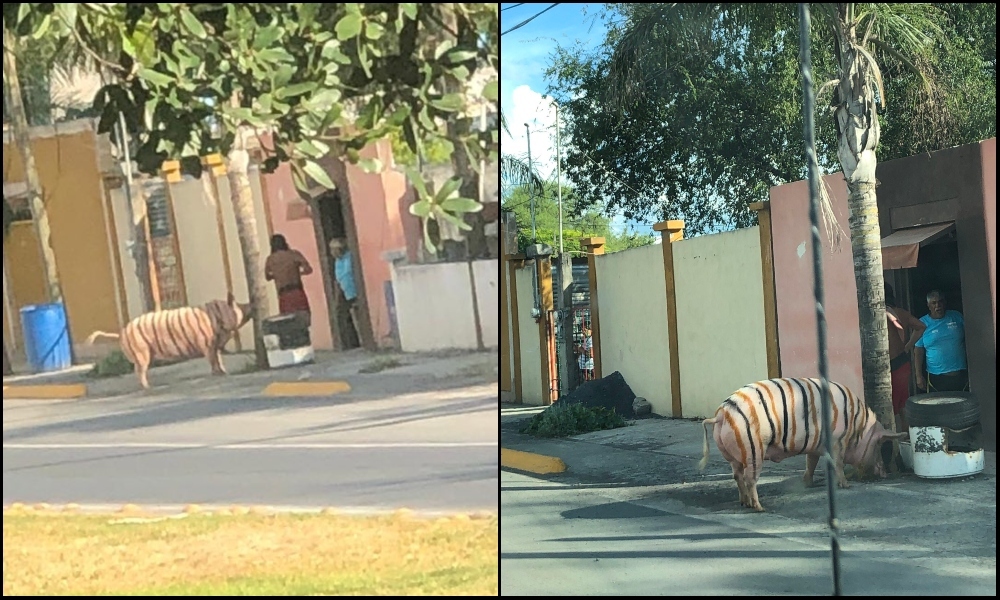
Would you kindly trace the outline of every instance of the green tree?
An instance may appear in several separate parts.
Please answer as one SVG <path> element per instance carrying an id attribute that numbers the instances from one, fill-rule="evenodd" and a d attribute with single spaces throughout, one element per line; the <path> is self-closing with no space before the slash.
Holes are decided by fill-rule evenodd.
<path id="1" fill-rule="evenodd" d="M 606 252 L 614 252 L 653 243 L 653 235 L 627 231 L 617 234 L 612 231 L 610 219 L 595 208 L 582 208 L 578 197 L 572 188 L 563 186 L 563 239 L 565 252 L 578 256 L 584 253 L 580 240 L 591 237 L 604 237 Z M 556 182 L 543 182 L 543 194 L 534 197 L 536 242 L 550 246 L 554 252 L 558 252 L 558 223 L 559 215 Z M 528 185 L 522 185 L 512 190 L 502 202 L 502 210 L 514 212 L 518 230 L 518 252 L 523 252 L 532 242 L 531 200 Z"/>
<path id="2" fill-rule="evenodd" d="M 847 182 L 861 337 L 864 396 L 887 429 L 893 426 L 875 175 L 876 157 L 881 132 L 878 106 L 890 111 L 884 79 L 895 68 L 928 91 L 928 101 L 933 103 L 935 86 L 943 85 L 934 67 L 940 63 L 939 54 L 953 48 L 944 26 L 948 16 L 938 7 L 927 4 L 839 4 L 812 4 L 815 25 L 813 42 L 817 81 L 829 80 L 819 91 L 830 90 L 836 156 Z M 737 56 L 763 48 L 764 56 L 797 46 L 796 36 L 786 34 L 798 27 L 793 5 L 769 4 L 744 5 L 740 4 L 656 5 L 618 5 L 625 18 L 609 36 L 609 87 L 614 93 L 612 100 L 622 107 L 657 108 L 639 100 L 662 92 L 655 86 L 668 79 L 688 80 L 688 64 L 701 65 L 695 74 L 709 72 L 716 45 L 737 43 Z M 699 127 L 717 129 L 738 148 L 753 146 L 743 143 L 745 129 L 774 111 L 788 111 L 794 106 L 787 99 L 802 96 L 799 92 L 786 97 L 773 94 L 771 88 L 762 88 L 761 95 L 774 101 L 770 107 L 733 102 L 724 120 L 695 120 Z M 775 132 L 754 142 L 779 156 L 778 149 L 786 146 L 801 156 L 801 127 L 794 136 Z M 711 87 L 711 80 L 699 78 L 688 84 L 694 94 L 706 91 L 700 86 Z M 668 160 L 670 165 L 682 170 L 690 167 L 682 161 Z M 784 78 L 797 80 L 797 74 L 786 68 Z M 803 173 L 806 162 L 799 157 L 797 171 Z M 820 144 L 822 156 L 828 155 L 831 147 Z M 646 122 L 663 122 L 659 112 Z M 689 143 L 681 135 L 675 145 Z M 825 124 L 819 139 L 829 134 Z M 764 162 L 761 167 L 776 166 L 774 162 Z M 741 182 L 748 186 L 757 177 Z"/>
<path id="3" fill-rule="evenodd" d="M 26 185 L 29 204 L 41 255 L 46 294 L 49 302 L 61 302 L 62 293 L 55 256 L 51 246 L 51 230 L 46 207 L 43 198 L 43 192 L 30 139 L 29 125 L 24 93 L 22 89 L 18 63 L 23 49 L 19 37 L 12 28 L 14 21 L 9 27 L 7 16 L 8 7 L 4 6 L 3 39 L 3 78 L 5 97 L 5 107 L 7 107 L 16 148 L 21 157 Z"/>
<path id="4" fill-rule="evenodd" d="M 455 4 L 163 4 L 155 4 L 84 4 L 65 23 L 76 39 L 103 43 L 91 50 L 98 55 L 110 47 L 103 60 L 118 76 L 99 93 L 94 105 L 101 113 L 101 131 L 109 131 L 122 114 L 140 143 L 135 157 L 142 170 L 156 173 L 165 159 L 180 159 L 186 172 L 200 173 L 200 157 L 217 151 L 226 155 L 239 236 L 252 304 L 258 363 L 267 366 L 259 328 L 265 304 L 264 283 L 258 274 L 259 252 L 247 170 L 247 137 L 268 129 L 274 138 L 263 167 L 271 171 L 284 161 L 290 164 L 297 187 L 304 191 L 316 184 L 335 187 L 329 175 L 316 161 L 332 153 L 376 172 L 383 167 L 377 160 L 361 160 L 361 148 L 401 127 L 408 146 L 416 152 L 426 140 L 444 140 L 438 124 L 465 107 L 463 94 L 442 92 L 447 77 L 465 79 L 482 63 L 496 67 L 499 32 L 496 4 Z M 482 209 L 476 201 L 451 193 L 430 195 L 420 181 L 414 181 L 421 199 L 410 209 L 423 219 L 446 219 L 460 224 L 462 214 Z M 447 140 L 478 159 L 498 152 L 496 131 Z M 5 20 L 9 14 L 51 14 L 52 4 L 5 5 Z M 111 26 L 122 52 L 113 54 L 114 44 L 104 45 L 96 24 Z M 429 44 L 442 33 L 452 36 L 452 44 Z M 471 44 L 462 44 L 461 32 L 476 31 Z M 495 100 L 495 81 L 483 91 Z"/>

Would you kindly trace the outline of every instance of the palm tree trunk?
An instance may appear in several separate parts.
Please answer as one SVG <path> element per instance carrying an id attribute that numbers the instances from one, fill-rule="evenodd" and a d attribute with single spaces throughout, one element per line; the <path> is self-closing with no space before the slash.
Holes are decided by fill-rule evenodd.
<path id="1" fill-rule="evenodd" d="M 847 182 L 851 237 L 858 301 L 864 398 L 884 427 L 894 432 L 887 328 L 884 300 L 884 287 L 875 175 L 877 161 L 875 151 L 880 133 L 872 82 L 873 73 L 865 58 L 858 50 L 853 30 L 848 30 L 841 20 L 838 29 L 841 69 L 838 87 L 839 103 L 835 115 L 838 137 L 838 154 Z"/>
<path id="2" fill-rule="evenodd" d="M 51 231 L 42 193 L 42 189 L 33 152 L 30 143 L 30 135 L 17 68 L 17 61 L 14 53 L 17 46 L 17 40 L 10 30 L 4 26 L 4 42 L 3 60 L 4 78 L 7 83 L 9 109 L 15 141 L 22 158 L 30 207 L 40 249 L 47 297 L 49 302 L 58 302 L 62 300 L 62 295 L 54 253 L 50 245 Z"/>
<path id="3" fill-rule="evenodd" d="M 269 365 L 266 349 L 263 343 L 262 322 L 266 315 L 266 289 L 260 266 L 260 250 L 257 235 L 256 216 L 251 185 L 248 174 L 249 156 L 245 146 L 245 132 L 238 130 L 235 144 L 228 157 L 227 174 L 244 265 L 250 300 L 253 312 L 253 330 L 256 365 L 260 369 L 268 369 Z"/>
<path id="4" fill-rule="evenodd" d="M 3 345 L 3 369 L 2 374 L 5 376 L 12 374 L 12 369 L 8 353 L 6 349 L 6 340 L 4 340 Z"/>

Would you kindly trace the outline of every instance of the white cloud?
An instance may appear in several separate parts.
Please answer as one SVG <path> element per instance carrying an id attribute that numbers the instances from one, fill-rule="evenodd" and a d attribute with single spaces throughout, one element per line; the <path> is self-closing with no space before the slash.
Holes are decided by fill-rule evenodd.
<path id="1" fill-rule="evenodd" d="M 550 99 L 535 91 L 528 85 L 520 85 L 512 90 L 510 109 L 505 112 L 510 135 L 504 132 L 501 142 L 502 152 L 519 157 L 526 157 L 528 152 L 528 137 L 523 124 L 527 123 L 530 131 L 530 140 L 532 161 L 539 174 L 546 179 L 554 178 L 556 174 L 556 109 Z"/>

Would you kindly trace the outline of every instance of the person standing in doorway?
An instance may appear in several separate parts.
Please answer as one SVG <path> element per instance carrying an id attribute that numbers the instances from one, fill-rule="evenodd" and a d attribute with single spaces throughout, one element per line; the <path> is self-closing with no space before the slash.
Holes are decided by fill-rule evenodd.
<path id="1" fill-rule="evenodd" d="M 891 376 L 893 414 L 899 417 L 901 430 L 907 430 L 907 425 L 903 409 L 909 396 L 909 384 L 911 372 L 910 355 L 927 326 L 907 311 L 897 306 L 893 289 L 889 284 L 885 284 L 885 305 L 887 322 Z"/>
<path id="2" fill-rule="evenodd" d="M 349 310 L 351 322 L 360 340 L 359 319 L 357 313 L 357 293 L 353 270 L 352 256 L 345 239 L 335 238 L 330 241 L 329 246 L 331 255 L 334 260 L 334 269 L 335 279 Z"/>
<path id="3" fill-rule="evenodd" d="M 581 347 L 582 351 L 584 380 L 595 380 L 592 330 L 588 327 L 583 327 L 583 333 L 584 339 Z"/>
<path id="4" fill-rule="evenodd" d="M 295 314 L 300 316 L 308 327 L 311 322 L 311 314 L 309 302 L 302 283 L 302 276 L 311 274 L 313 270 L 309 263 L 299 251 L 290 249 L 284 235 L 274 234 L 270 241 L 271 253 L 267 258 L 265 264 L 265 276 L 267 280 L 274 281 L 277 291 L 280 315 Z"/>
<path id="5" fill-rule="evenodd" d="M 919 319 L 926 325 L 926 329 L 916 346 L 914 357 L 917 387 L 929 391 L 968 391 L 969 383 L 964 338 L 964 320 L 962 314 L 953 310 L 947 310 L 945 298 L 939 290 L 933 290 L 926 295 L 929 314 Z"/>

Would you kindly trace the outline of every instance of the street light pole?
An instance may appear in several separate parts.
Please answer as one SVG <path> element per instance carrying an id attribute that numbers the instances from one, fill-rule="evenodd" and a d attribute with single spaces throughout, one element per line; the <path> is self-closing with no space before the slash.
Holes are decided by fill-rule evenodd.
<path id="1" fill-rule="evenodd" d="M 553 99 L 556 109 L 556 122 L 557 144 L 557 187 L 559 218 L 559 246 L 560 254 L 564 253 L 563 242 L 563 208 L 561 196 L 561 141 L 559 121 L 559 104 Z"/>
<path id="2" fill-rule="evenodd" d="M 532 244 L 537 242 L 535 222 L 534 193 L 534 187 L 529 183 L 530 212 L 532 225 Z M 530 132 L 529 125 L 525 123 L 527 142 L 529 173 L 533 173 L 533 168 L 530 145 Z"/>

